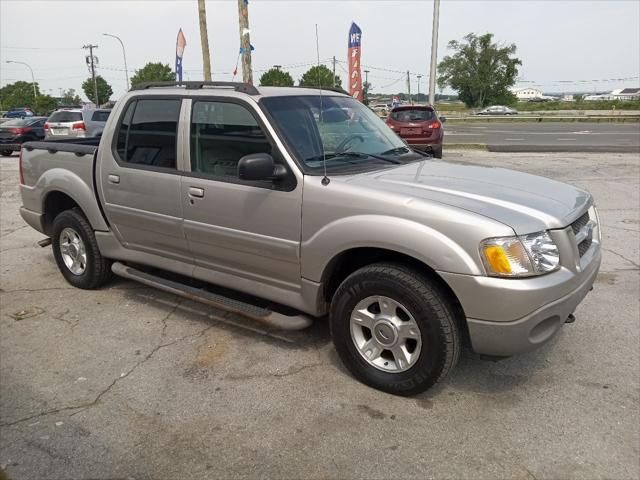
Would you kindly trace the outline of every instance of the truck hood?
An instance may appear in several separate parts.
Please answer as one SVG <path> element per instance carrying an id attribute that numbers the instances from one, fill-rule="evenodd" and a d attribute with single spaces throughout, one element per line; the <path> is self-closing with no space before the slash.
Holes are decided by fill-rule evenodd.
<path id="1" fill-rule="evenodd" d="M 590 193 L 573 186 L 546 178 L 501 168 L 455 164 L 432 160 L 425 160 L 382 171 L 378 171 L 352 176 L 349 181 L 361 186 L 429 201 L 437 202 L 483 215 L 510 226 L 518 235 L 554 228 L 564 228 L 580 216 L 593 203 Z"/>

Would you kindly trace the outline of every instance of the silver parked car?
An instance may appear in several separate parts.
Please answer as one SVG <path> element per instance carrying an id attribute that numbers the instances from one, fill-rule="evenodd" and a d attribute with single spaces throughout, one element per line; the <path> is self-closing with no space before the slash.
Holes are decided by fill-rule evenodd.
<path id="1" fill-rule="evenodd" d="M 127 93 L 115 106 L 101 138 L 74 143 L 36 142 L 24 144 L 20 162 L 21 217 L 30 225 L 47 236 L 40 246 L 53 245 L 53 255 L 64 278 L 77 288 L 94 289 L 105 285 L 112 273 L 280 328 L 298 329 L 328 315 L 333 341 L 340 358 L 357 379 L 378 389 L 401 395 L 416 394 L 436 384 L 456 365 L 465 338 L 477 353 L 506 357 L 533 349 L 550 340 L 573 316 L 573 312 L 592 287 L 601 261 L 600 224 L 592 195 L 577 187 L 515 171 L 444 162 L 409 147 L 369 109 L 347 94 L 303 88 L 259 87 L 227 81 L 145 86 Z M 194 288 L 192 280 L 209 285 L 205 288 Z"/>
<path id="2" fill-rule="evenodd" d="M 101 135 L 111 110 L 101 109 L 70 109 L 66 108 L 57 110 L 49 117 L 45 126 L 45 134 L 47 139 L 93 137 Z"/>
<path id="3" fill-rule="evenodd" d="M 517 110 L 506 106 L 490 106 L 480 111 L 475 113 L 475 115 L 502 115 L 507 116 L 514 115 L 518 114 Z"/>

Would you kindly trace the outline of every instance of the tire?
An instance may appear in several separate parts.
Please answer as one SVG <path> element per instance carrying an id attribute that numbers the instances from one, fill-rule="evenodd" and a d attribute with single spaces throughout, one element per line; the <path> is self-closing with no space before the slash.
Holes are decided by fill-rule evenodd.
<path id="1" fill-rule="evenodd" d="M 2 150 L 0 153 L 2 156 L 7 157 L 11 156 L 13 153 L 13 151 L 11 150 Z"/>
<path id="2" fill-rule="evenodd" d="M 360 381 L 372 387 L 395 395 L 408 396 L 423 392 L 442 380 L 457 363 L 461 348 L 460 334 L 456 325 L 454 311 L 447 296 L 436 283 L 413 269 L 397 264 L 380 263 L 361 268 L 346 278 L 337 290 L 332 300 L 330 312 L 330 322 L 332 338 L 337 352 L 345 366 Z M 377 297 L 382 298 L 377 308 L 373 305 L 372 311 L 382 310 L 382 304 L 389 300 L 401 305 L 394 320 L 405 326 L 406 319 L 418 326 L 418 332 L 412 331 L 416 339 L 411 360 L 406 363 L 403 371 L 401 363 L 391 359 L 397 357 L 389 350 L 384 350 L 377 360 L 377 367 L 360 352 L 364 349 L 357 344 L 365 339 L 365 345 L 378 338 L 388 338 L 381 329 L 387 321 L 381 312 L 375 321 L 373 329 L 369 329 L 370 339 L 366 339 L 366 329 L 351 319 L 357 306 L 359 312 L 363 312 L 361 307 Z M 394 333 L 396 340 L 400 340 L 399 333 Z M 365 316 L 373 315 L 368 309 Z M 405 347 L 409 349 L 410 345 L 406 343 Z"/>
<path id="3" fill-rule="evenodd" d="M 438 145 L 440 146 L 436 146 L 432 147 L 432 153 L 434 157 L 435 158 L 442 159 L 443 153 L 443 149 L 442 145 Z"/>
<path id="4" fill-rule="evenodd" d="M 54 258 L 64 278 L 75 287 L 83 289 L 97 289 L 111 279 L 111 262 L 103 257 L 100 252 L 91 226 L 78 208 L 73 209 L 64 211 L 55 217 L 52 228 L 52 242 Z M 69 267 L 68 261 L 75 256 L 78 260 L 78 267 L 75 262 Z M 84 252 L 84 261 L 80 257 L 80 252 Z"/>

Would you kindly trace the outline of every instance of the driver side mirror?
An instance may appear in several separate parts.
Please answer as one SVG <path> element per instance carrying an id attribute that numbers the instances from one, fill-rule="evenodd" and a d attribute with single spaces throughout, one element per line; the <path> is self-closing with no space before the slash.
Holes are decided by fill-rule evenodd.
<path id="1" fill-rule="evenodd" d="M 281 165 L 275 165 L 273 157 L 269 154 L 265 153 L 257 153 L 244 156 L 239 160 L 237 170 L 239 179 L 253 181 L 264 180 L 280 180 L 286 176 L 286 169 Z"/>

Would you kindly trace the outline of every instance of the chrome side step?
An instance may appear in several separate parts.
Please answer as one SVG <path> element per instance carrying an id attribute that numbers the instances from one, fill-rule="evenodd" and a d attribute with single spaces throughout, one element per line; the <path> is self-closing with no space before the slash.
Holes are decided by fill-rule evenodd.
<path id="1" fill-rule="evenodd" d="M 148 286 L 179 296 L 227 311 L 232 312 L 280 330 L 302 330 L 312 325 L 312 319 L 305 315 L 289 316 L 260 307 L 236 300 L 170 280 L 137 269 L 115 261 L 112 266 L 113 273 L 121 277 L 133 280 Z"/>

